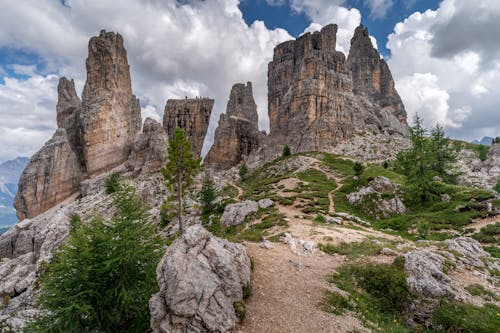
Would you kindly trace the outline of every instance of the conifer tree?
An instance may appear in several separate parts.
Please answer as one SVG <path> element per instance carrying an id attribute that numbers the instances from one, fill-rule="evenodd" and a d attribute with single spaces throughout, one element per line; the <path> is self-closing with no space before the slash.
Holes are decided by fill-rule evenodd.
<path id="1" fill-rule="evenodd" d="M 203 212 L 206 213 L 211 211 L 213 207 L 213 203 L 216 197 L 216 194 L 214 184 L 212 180 L 212 179 L 208 173 L 206 173 L 204 178 L 203 180 L 202 187 L 200 191 L 200 199 L 202 203 L 203 207 Z"/>
<path id="2" fill-rule="evenodd" d="M 168 189 L 176 194 L 177 198 L 177 214 L 180 233 L 183 233 L 183 197 L 187 188 L 192 185 L 194 179 L 200 168 L 200 159 L 194 156 L 191 144 L 185 136 L 184 131 L 180 128 L 176 128 L 173 138 L 169 142 L 168 153 L 169 159 L 166 165 L 162 170 L 162 172 L 166 180 Z"/>

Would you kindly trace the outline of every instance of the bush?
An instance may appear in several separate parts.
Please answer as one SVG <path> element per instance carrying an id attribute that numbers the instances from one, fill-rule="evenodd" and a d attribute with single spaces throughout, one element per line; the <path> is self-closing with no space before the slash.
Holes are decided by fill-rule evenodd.
<path id="1" fill-rule="evenodd" d="M 206 214 L 210 213 L 213 209 L 213 203 L 216 198 L 216 193 L 215 189 L 214 184 L 209 174 L 206 174 L 203 180 L 202 187 L 200 191 L 200 198 L 202 205 L 203 209 L 203 213 Z"/>
<path id="2" fill-rule="evenodd" d="M 284 157 L 290 156 L 291 155 L 291 151 L 289 146 L 287 145 L 286 144 L 283 148 L 282 155 Z"/>
<path id="3" fill-rule="evenodd" d="M 356 176 L 359 176 L 363 173 L 364 169 L 363 165 L 361 163 L 357 162 L 356 162 L 353 167 L 353 170 Z"/>
<path id="4" fill-rule="evenodd" d="M 246 164 L 242 164 L 240 167 L 239 172 L 240 177 L 243 181 L 247 175 L 249 170 L 248 169 L 248 168 Z"/>
<path id="5" fill-rule="evenodd" d="M 117 214 L 108 222 L 96 216 L 90 223 L 82 223 L 71 230 L 68 243 L 61 248 L 41 278 L 41 289 L 40 304 L 49 313 L 28 326 L 26 332 L 143 332 L 149 328 L 149 319 L 148 301 L 152 294 L 156 292 L 157 286 L 155 270 L 161 255 L 161 242 L 147 212 L 147 208 L 135 194 L 132 188 L 128 187 L 119 190 L 114 196 L 114 203 L 117 208 Z"/>
<path id="6" fill-rule="evenodd" d="M 327 221 L 324 215 L 320 214 L 317 214 L 317 215 L 314 220 L 316 222 L 323 223 L 327 223 Z"/>
<path id="7" fill-rule="evenodd" d="M 120 177 L 118 173 L 114 172 L 109 176 L 105 179 L 105 185 L 104 183 L 105 189 L 105 193 L 108 194 L 112 194 L 118 192 L 120 189 Z"/>
<path id="8" fill-rule="evenodd" d="M 488 155 L 489 147 L 485 145 L 478 145 L 477 148 L 478 153 L 478 157 L 481 161 L 485 161 L 488 157 Z"/>
<path id="9" fill-rule="evenodd" d="M 336 292 L 327 292 L 327 297 L 328 311 L 337 315 L 343 315 L 345 312 L 345 310 L 352 310 L 353 308 L 352 304 L 351 304 L 347 298 L 343 296 Z"/>
<path id="10" fill-rule="evenodd" d="M 382 166 L 383 166 L 384 169 L 388 169 L 389 165 L 388 161 L 384 161 Z"/>
<path id="11" fill-rule="evenodd" d="M 496 192 L 500 193 L 500 179 L 498 179 L 494 187 L 493 188 Z"/>

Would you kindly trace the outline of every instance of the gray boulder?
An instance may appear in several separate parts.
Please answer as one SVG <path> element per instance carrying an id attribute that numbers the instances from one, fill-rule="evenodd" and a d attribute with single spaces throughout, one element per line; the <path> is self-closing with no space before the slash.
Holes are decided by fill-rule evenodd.
<path id="1" fill-rule="evenodd" d="M 229 332 L 238 321 L 234 311 L 233 304 L 243 299 L 243 289 L 250 284 L 250 261 L 243 246 L 215 237 L 200 225 L 195 225 L 190 227 L 168 248 L 157 269 L 157 275 L 160 291 L 151 298 L 149 305 L 151 313 L 151 329 L 156 333 L 215 332 Z"/>
<path id="2" fill-rule="evenodd" d="M 270 207 L 274 205 L 274 201 L 270 199 L 266 198 L 258 201 L 258 204 L 260 208 L 265 209 Z"/>
<path id="3" fill-rule="evenodd" d="M 239 203 L 231 204 L 226 206 L 223 214 L 221 218 L 221 222 L 226 226 L 232 226 L 239 225 L 244 222 L 246 217 L 251 214 L 257 212 L 259 208 L 259 204 L 256 202 L 251 200 L 247 200 Z"/>

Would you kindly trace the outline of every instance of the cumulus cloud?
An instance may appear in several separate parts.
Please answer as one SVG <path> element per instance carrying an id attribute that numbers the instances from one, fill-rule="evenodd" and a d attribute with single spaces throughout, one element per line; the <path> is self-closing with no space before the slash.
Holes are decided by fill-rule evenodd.
<path id="1" fill-rule="evenodd" d="M 18 49 L 38 55 L 44 67 L 42 72 L 52 74 L 44 77 L 34 66 L 10 65 L 16 73 L 30 76 L 27 80 L 5 78 L 5 84 L 0 86 L 0 95 L 9 102 L 0 103 L 0 112 L 3 127 L 10 129 L 9 138 L 0 138 L 0 146 L 7 146 L 11 139 L 15 142 L 25 142 L 25 134 L 29 133 L 30 144 L 14 144 L 12 151 L 3 150 L 3 159 L 21 154 L 31 154 L 49 138 L 55 126 L 55 111 L 57 76 L 75 77 L 77 88 L 81 91 L 85 77 L 85 61 L 88 37 L 98 34 L 100 29 L 119 32 L 123 35 L 128 53 L 134 93 L 141 99 L 143 115 L 161 119 L 166 99 L 200 96 L 213 97 L 216 101 L 209 132 L 213 133 L 220 113 L 224 112 L 231 86 L 238 82 L 252 81 L 260 118 L 260 126 L 264 129 L 268 128 L 267 111 L 267 64 L 271 60 L 273 49 L 278 43 L 293 38 L 283 29 L 268 30 L 263 22 L 257 21 L 249 26 L 244 22 L 236 0 L 190 1 L 160 0 L 123 0 L 118 4 L 113 1 L 91 0 L 68 0 L 63 2 L 48 0 L 40 0 L 26 4 L 14 1 L 3 4 L 0 14 L 0 47 Z M 11 99 L 21 92 L 23 102 Z M 208 139 L 205 149 L 212 143 Z"/>
<path id="2" fill-rule="evenodd" d="M 390 8 L 394 5 L 394 1 L 392 0 L 364 0 L 364 1 L 370 10 L 370 13 L 371 17 L 378 19 L 386 17 L 387 14 Z"/>
<path id="3" fill-rule="evenodd" d="M 443 0 L 437 10 L 428 10 L 423 13 L 416 12 L 395 26 L 394 31 L 389 37 L 387 46 L 391 51 L 391 57 L 388 62 L 395 78 L 397 87 L 409 113 L 410 119 L 417 112 L 423 116 L 427 126 L 433 126 L 438 122 L 445 126 L 451 136 L 468 140 L 486 135 L 494 136 L 500 134 L 500 115 L 497 110 L 497 106 L 500 102 L 500 96 L 494 92 L 500 83 L 500 45 L 492 41 L 493 31 L 500 31 L 499 16 L 500 5 L 499 1 L 481 0 L 471 2 L 463 0 Z M 485 32 L 483 37 L 479 31 Z"/>

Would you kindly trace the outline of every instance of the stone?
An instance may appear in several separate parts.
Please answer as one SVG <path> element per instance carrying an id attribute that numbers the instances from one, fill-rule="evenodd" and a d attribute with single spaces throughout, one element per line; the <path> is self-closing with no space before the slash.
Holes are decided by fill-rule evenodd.
<path id="1" fill-rule="evenodd" d="M 266 198 L 258 201 L 258 204 L 261 209 L 265 209 L 270 207 L 274 205 L 274 201 L 270 199 Z"/>
<path id="2" fill-rule="evenodd" d="M 250 260 L 243 246 L 215 237 L 198 224 L 190 227 L 168 248 L 157 269 L 157 278 L 160 291 L 151 298 L 149 305 L 151 316 L 151 329 L 155 333 L 214 332 L 228 332 L 233 329 L 237 322 L 233 304 L 242 301 L 244 296 L 244 289 L 249 286 L 251 273 Z"/>
<path id="3" fill-rule="evenodd" d="M 270 124 L 270 135 L 271 145 L 277 146 L 288 144 L 293 152 L 308 151 L 324 151 L 338 143 L 358 135 L 386 133 L 397 136 L 405 136 L 409 133 L 404 108 L 396 102 L 396 90 L 390 90 L 389 69 L 384 67 L 384 76 L 380 83 L 385 89 L 378 99 L 368 99 L 358 81 L 369 80 L 378 76 L 366 70 L 356 72 L 360 78 L 355 80 L 350 69 L 359 61 L 364 61 L 364 57 L 352 57 L 347 63 L 344 54 L 335 50 L 337 25 L 327 25 L 318 32 L 304 34 L 295 40 L 282 43 L 275 48 L 272 62 L 268 65 L 268 105 Z M 354 38 L 352 43 L 351 52 L 356 53 L 354 49 L 361 46 Z M 397 111 L 392 109 L 397 104 Z M 365 52 L 360 50 L 361 56 Z"/>
<path id="4" fill-rule="evenodd" d="M 64 200 L 77 191 L 83 176 L 80 161 L 73 150 L 68 138 L 65 128 L 59 128 L 51 139 L 34 155 L 21 175 L 18 185 L 18 191 L 14 201 L 14 205 L 17 215 L 20 220 L 33 217 L 45 211 Z"/>
<path id="5" fill-rule="evenodd" d="M 192 144 L 193 151 L 196 156 L 200 156 L 207 131 L 214 103 L 214 99 L 204 98 L 169 99 L 166 103 L 163 120 L 163 126 L 170 139 L 172 139 L 175 133 L 175 129 L 178 127 L 184 130 L 186 137 Z"/>
<path id="6" fill-rule="evenodd" d="M 220 115 L 218 126 L 215 132 L 214 138 L 214 142 L 204 160 L 204 164 L 209 166 L 217 170 L 227 170 L 237 165 L 253 152 L 258 150 L 263 139 L 263 135 L 258 129 L 258 120 L 257 107 L 254 100 L 251 81 L 245 85 L 240 83 L 233 86 L 230 95 L 225 114 Z"/>
<path id="7" fill-rule="evenodd" d="M 132 93 L 131 80 L 127 55 L 121 34 L 114 33 L 102 30 L 99 35 L 90 39 L 88 47 L 88 56 L 86 61 L 87 79 L 83 90 L 80 117 L 82 125 L 82 139 L 85 144 L 83 150 L 85 165 L 88 176 L 93 176 L 110 170 L 126 161 L 137 137 L 140 133 L 142 122 L 139 101 Z"/>
<path id="8" fill-rule="evenodd" d="M 352 74 L 353 90 L 354 94 L 365 98 L 387 115 L 387 122 L 382 121 L 384 127 L 402 134 L 408 134 L 408 129 L 406 121 L 406 112 L 401 99 L 395 88 L 393 77 L 385 60 L 381 58 L 379 53 L 373 46 L 367 29 L 362 24 L 356 28 L 353 38 L 351 40 L 351 45 L 346 65 Z M 399 123 L 393 123 L 396 119 Z"/>
<path id="9" fill-rule="evenodd" d="M 485 263 L 480 259 L 483 258 L 490 257 L 490 254 L 485 251 L 484 250 L 479 242 L 469 237 L 460 237 L 456 238 L 445 240 L 445 244 L 447 245 L 448 249 L 455 252 L 460 254 L 461 256 L 458 260 L 469 266 L 480 268 L 485 267 Z"/>
<path id="10" fill-rule="evenodd" d="M 250 200 L 245 201 L 233 204 L 228 204 L 225 209 L 221 217 L 221 223 L 226 226 L 234 226 L 239 225 L 244 222 L 246 217 L 253 213 L 258 212 L 259 206 L 257 202 Z"/>
<path id="11" fill-rule="evenodd" d="M 446 194 L 442 194 L 440 197 L 440 200 L 443 202 L 449 202 L 451 199 L 450 195 Z"/>
<path id="12" fill-rule="evenodd" d="M 138 138 L 134 144 L 127 162 L 128 170 L 132 170 L 135 175 L 145 172 L 151 172 L 156 171 L 165 165 L 167 159 L 168 139 L 163 127 L 156 121 L 150 118 L 147 118 L 143 126 L 143 133 Z"/>

